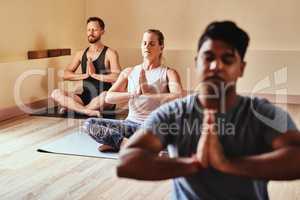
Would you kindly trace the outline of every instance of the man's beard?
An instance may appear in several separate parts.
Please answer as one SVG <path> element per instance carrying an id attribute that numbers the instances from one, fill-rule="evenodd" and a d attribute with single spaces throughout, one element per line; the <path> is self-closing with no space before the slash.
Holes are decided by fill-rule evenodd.
<path id="1" fill-rule="evenodd" d="M 88 42 L 91 44 L 93 44 L 99 41 L 101 37 L 100 36 L 96 38 L 91 36 L 88 37 Z"/>

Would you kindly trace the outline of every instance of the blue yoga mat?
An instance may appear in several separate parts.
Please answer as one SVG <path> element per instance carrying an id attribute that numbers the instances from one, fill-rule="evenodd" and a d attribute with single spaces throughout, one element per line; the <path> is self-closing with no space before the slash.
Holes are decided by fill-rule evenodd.
<path id="1" fill-rule="evenodd" d="M 85 133 L 78 131 L 77 131 L 73 133 L 50 143 L 45 145 L 41 146 L 37 151 L 45 153 L 53 153 L 57 154 L 74 155 L 78 156 L 95 157 L 102 158 L 117 159 L 118 157 L 118 153 L 110 152 L 102 152 L 98 151 L 98 148 L 100 144 L 98 143 Z"/>

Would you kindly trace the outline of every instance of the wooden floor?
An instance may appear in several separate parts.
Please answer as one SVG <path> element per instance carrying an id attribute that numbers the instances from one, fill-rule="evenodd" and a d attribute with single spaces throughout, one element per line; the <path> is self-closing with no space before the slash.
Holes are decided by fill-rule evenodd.
<path id="1" fill-rule="evenodd" d="M 42 145 L 50 142 L 69 134 L 81 126 L 82 120 L 56 118 L 36 117 L 23 116 L 0 123 L 0 200 L 35 199 L 70 199 L 103 200 L 118 199 L 127 200 L 137 199 L 148 200 L 169 199 L 171 187 L 170 181 L 155 182 L 143 182 L 117 178 L 115 172 L 116 160 L 82 157 L 40 153 L 35 150 Z M 269 191 L 271 199 L 278 200 L 286 199 L 293 200 L 300 200 L 300 181 L 295 181 L 291 182 L 271 182 L 269 186 Z M 300 106 L 293 105 L 289 105 L 287 108 L 300 128 Z"/>
<path id="2" fill-rule="evenodd" d="M 40 153 L 35 150 L 40 146 L 50 142 L 66 135 L 77 129 L 82 122 L 81 120 L 39 117 L 32 117 L 26 116 L 0 123 L 0 200 L 6 200 L 29 199 L 70 199 L 74 200 L 79 199 L 103 200 L 118 199 L 126 199 L 130 200 L 135 199 L 149 200 L 156 199 L 169 199 L 170 189 L 170 181 L 156 182 L 141 182 L 125 179 L 120 179 L 116 177 L 115 172 L 116 160 L 61 155 Z"/>

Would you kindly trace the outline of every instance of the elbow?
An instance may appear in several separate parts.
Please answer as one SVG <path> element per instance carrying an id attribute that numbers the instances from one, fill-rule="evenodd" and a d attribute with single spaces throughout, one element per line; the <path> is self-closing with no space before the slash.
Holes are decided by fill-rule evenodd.
<path id="1" fill-rule="evenodd" d="M 117 177 L 125 177 L 126 175 L 126 170 L 125 170 L 123 165 L 122 164 L 118 164 L 116 168 L 116 171 Z"/>
<path id="2" fill-rule="evenodd" d="M 273 149 L 277 149 L 282 148 L 286 146 L 300 146 L 300 137 L 298 132 L 293 131 L 289 131 L 288 133 L 282 134 L 274 139 L 273 138 L 272 145 Z"/>
<path id="3" fill-rule="evenodd" d="M 69 77 L 67 72 L 65 71 L 64 70 L 63 76 L 64 77 L 62 77 L 64 81 L 69 80 Z"/>
<path id="4" fill-rule="evenodd" d="M 183 89 L 182 88 L 181 96 L 184 97 L 188 95 L 188 91 Z"/>
<path id="5" fill-rule="evenodd" d="M 127 166 L 125 165 L 123 164 L 125 163 L 119 163 L 116 168 L 116 171 L 117 177 L 123 178 L 127 178 L 131 176 L 128 175 L 127 169 Z"/>
<path id="6" fill-rule="evenodd" d="M 62 79 L 63 77 L 64 82 L 66 80 L 68 80 L 68 76 L 64 73 Z"/>
<path id="7" fill-rule="evenodd" d="M 126 149 L 124 153 L 123 152 L 122 150 L 121 150 L 119 158 L 119 162 L 116 168 L 116 173 L 118 177 L 126 178 L 130 178 L 131 177 L 130 174 L 130 164 L 131 162 L 129 158 L 128 160 L 128 154 L 127 156 Z"/>
<path id="8" fill-rule="evenodd" d="M 170 93 L 175 94 L 173 95 L 177 97 L 175 98 L 181 98 L 187 96 L 188 93 L 187 90 L 185 90 L 181 88 L 178 88 L 174 91 Z"/>
<path id="9" fill-rule="evenodd" d="M 143 161 L 145 156 L 144 151 L 140 149 L 130 148 L 125 148 L 121 150 L 119 158 L 119 162 L 117 165 L 116 169 L 116 173 L 118 177 L 135 179 L 140 180 L 145 180 L 146 175 L 145 175 L 143 170 L 140 169 L 144 169 L 145 164 Z"/>
<path id="10" fill-rule="evenodd" d="M 178 92 L 174 93 L 177 95 L 177 98 L 182 98 L 186 96 L 188 95 L 186 94 L 188 94 L 186 90 L 182 89 L 180 90 L 179 88 Z"/>
<path id="11" fill-rule="evenodd" d="M 177 98 L 182 98 L 186 96 L 187 94 L 183 89 L 182 91 L 177 93 Z"/>
<path id="12" fill-rule="evenodd" d="M 112 103 L 112 96 L 110 92 L 106 92 L 105 98 L 104 99 L 105 103 Z"/>

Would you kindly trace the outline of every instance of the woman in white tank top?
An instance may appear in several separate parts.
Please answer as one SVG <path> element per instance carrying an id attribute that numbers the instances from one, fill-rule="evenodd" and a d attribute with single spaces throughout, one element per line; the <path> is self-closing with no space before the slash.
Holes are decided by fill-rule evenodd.
<path id="1" fill-rule="evenodd" d="M 142 64 L 124 69 L 117 80 L 112 86 L 108 92 L 105 101 L 111 104 L 118 104 L 128 102 L 129 114 L 125 120 L 118 120 L 99 118 L 91 118 L 86 120 L 84 124 L 84 128 L 88 134 L 100 144 L 99 149 L 101 151 L 113 150 L 118 151 L 122 145 L 126 143 L 127 139 L 134 133 L 148 116 L 154 110 L 162 104 L 172 100 L 183 96 L 183 91 L 179 75 L 174 69 L 171 69 L 162 65 L 161 60 L 164 47 L 164 36 L 159 30 L 149 29 L 144 33 L 141 48 L 143 59 L 143 63 Z"/>

